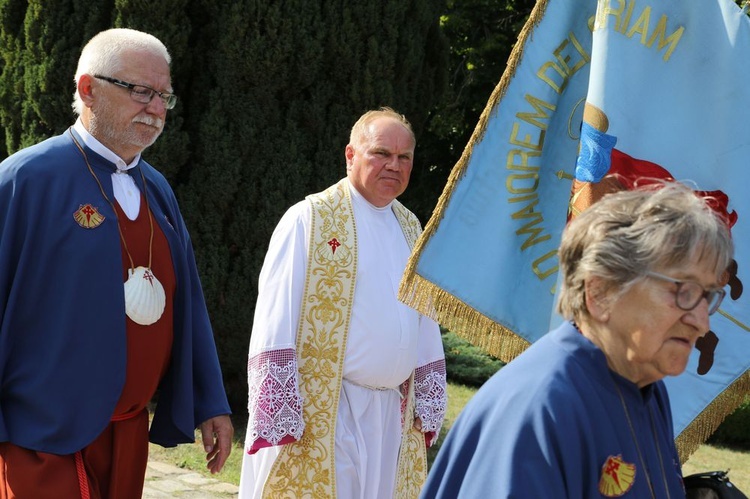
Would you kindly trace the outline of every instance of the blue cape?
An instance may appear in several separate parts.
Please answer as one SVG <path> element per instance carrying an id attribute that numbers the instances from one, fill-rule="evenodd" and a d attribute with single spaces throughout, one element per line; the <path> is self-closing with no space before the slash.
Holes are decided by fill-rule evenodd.
<path id="1" fill-rule="evenodd" d="M 126 323 L 120 240 L 114 211 L 101 192 L 68 132 L 20 151 L 0 163 L 0 387 L 0 441 L 8 441 L 25 448 L 57 454 L 69 454 L 89 445 L 107 426 L 124 385 L 126 366 Z M 150 207 L 169 244 L 177 283 L 174 304 L 174 338 L 169 369 L 160 383 L 158 402 L 150 433 L 151 441 L 166 446 L 194 441 L 194 428 L 213 416 L 230 413 L 209 319 L 196 267 L 191 242 L 175 197 L 165 178 L 143 159 L 130 173 L 143 192 L 142 171 L 145 178 Z M 83 146 L 107 196 L 114 201 L 110 177 L 115 165 Z M 105 219 L 97 228 L 83 228 L 74 219 L 73 214 L 86 204 L 94 206 Z"/>
<path id="2" fill-rule="evenodd" d="M 598 491 L 605 463 L 611 458 L 619 458 L 635 467 L 634 480 L 620 474 L 621 484 L 629 490 L 623 497 L 643 498 L 651 496 L 643 465 L 645 461 L 654 484 L 656 497 L 666 497 L 665 486 L 671 497 L 684 497 L 680 465 L 673 439 L 672 421 L 667 392 L 662 380 L 640 389 L 633 383 L 609 370 L 604 353 L 569 323 L 545 335 L 491 378 L 467 404 L 442 445 L 422 493 L 422 498 L 487 498 L 584 499 L 605 497 Z M 627 417 L 623 405 L 629 407 Z"/>

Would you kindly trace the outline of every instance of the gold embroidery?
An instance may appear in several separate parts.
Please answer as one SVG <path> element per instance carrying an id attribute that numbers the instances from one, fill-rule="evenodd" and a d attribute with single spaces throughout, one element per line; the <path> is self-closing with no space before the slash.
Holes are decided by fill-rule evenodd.
<path id="1" fill-rule="evenodd" d="M 420 223 L 416 216 L 395 199 L 392 206 L 395 214 L 403 231 L 409 247 L 411 249 L 413 248 L 422 231 Z"/>
<path id="2" fill-rule="evenodd" d="M 395 497 L 407 499 L 417 498 L 426 480 L 427 470 L 426 444 L 424 434 L 413 428 L 415 399 L 414 386 L 414 374 L 413 371 L 408 383 L 407 405 L 404 416 L 404 426 L 402 432 L 402 441 L 398 461 Z M 393 210 L 401 226 L 410 249 L 413 248 L 421 232 L 421 226 L 417 218 L 398 201 L 394 201 Z"/>
<path id="3" fill-rule="evenodd" d="M 75 220 L 81 227 L 89 229 L 98 227 L 105 219 L 105 217 L 99 213 L 98 208 L 88 204 L 84 205 L 79 205 L 79 209 L 74 212 L 73 217 Z"/>
<path id="4" fill-rule="evenodd" d="M 408 385 L 407 403 L 404 416 L 404 426 L 402 432 L 402 438 L 398 461 L 396 486 L 394 497 L 406 499 L 417 498 L 425 482 L 427 474 L 427 462 L 425 436 L 422 432 L 413 428 L 415 399 L 414 386 L 414 372 L 412 372 Z"/>
<path id="5" fill-rule="evenodd" d="M 300 442 L 285 445 L 274 463 L 263 490 L 263 498 L 313 498 L 330 499 L 336 497 L 335 462 L 335 430 L 357 266 L 356 231 L 347 179 L 342 180 L 322 193 L 308 197 L 312 207 L 310 246 L 307 274 L 297 337 L 297 348 L 299 363 L 300 391 L 304 400 L 303 417 L 307 424 Z M 426 477 L 426 450 L 423 433 L 413 429 L 414 393 L 412 375 L 404 427 L 410 430 L 403 436 L 398 467 L 397 498 L 417 497 Z M 421 230 L 418 220 L 398 202 L 394 202 L 393 208 L 411 249 Z"/>
<path id="6" fill-rule="evenodd" d="M 624 461 L 621 455 L 616 456 L 609 456 L 602 467 L 602 473 L 599 484 L 599 492 L 606 497 L 620 497 L 626 494 L 632 487 L 635 481 L 636 469 L 635 465 Z"/>
<path id="7" fill-rule="evenodd" d="M 275 498 L 335 498 L 335 466 L 334 462 L 335 428 L 344 359 L 356 273 L 356 236 L 348 184 L 344 180 L 320 194 L 308 197 L 312 207 L 310 247 L 306 280 L 297 338 L 297 349 L 299 360 L 300 391 L 304 400 L 303 417 L 307 424 L 302 439 L 296 443 L 285 445 L 274 464 L 264 487 L 263 496 Z"/>

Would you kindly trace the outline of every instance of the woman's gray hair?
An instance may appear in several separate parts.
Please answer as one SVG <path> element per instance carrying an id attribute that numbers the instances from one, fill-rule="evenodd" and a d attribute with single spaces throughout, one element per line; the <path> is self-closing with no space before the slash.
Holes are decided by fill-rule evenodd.
<path id="1" fill-rule="evenodd" d="M 713 265 L 718 279 L 728 267 L 733 257 L 733 245 L 727 224 L 718 213 L 713 210 L 706 201 L 687 186 L 678 182 L 659 182 L 647 186 L 606 195 L 571 221 L 564 231 L 558 253 L 562 282 L 558 303 L 558 312 L 567 319 L 580 319 L 589 315 L 585 303 L 585 280 L 593 276 L 602 278 L 616 297 L 625 292 L 651 269 L 676 267 L 696 260 Z"/>
<path id="2" fill-rule="evenodd" d="M 163 43 L 151 34 L 127 28 L 115 28 L 100 32 L 91 39 L 84 47 L 81 53 L 75 75 L 76 90 L 74 94 L 73 109 L 78 116 L 83 112 L 83 103 L 78 93 L 77 86 L 80 76 L 84 74 L 94 75 L 99 74 L 110 77 L 120 69 L 124 56 L 131 52 L 141 52 L 150 53 L 164 58 L 167 64 L 171 64 L 171 57 Z"/>

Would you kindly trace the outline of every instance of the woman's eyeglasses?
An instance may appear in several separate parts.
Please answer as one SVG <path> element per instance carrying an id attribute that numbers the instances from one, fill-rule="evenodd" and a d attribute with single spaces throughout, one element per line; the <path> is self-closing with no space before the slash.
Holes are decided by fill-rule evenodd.
<path id="1" fill-rule="evenodd" d="M 707 290 L 700 284 L 694 281 L 681 281 L 656 272 L 649 271 L 646 274 L 651 277 L 675 284 L 677 287 L 675 294 L 675 302 L 677 307 L 683 310 L 688 311 L 693 310 L 700 303 L 701 299 L 706 298 L 708 305 L 708 314 L 711 315 L 717 311 L 726 293 L 724 289 L 713 289 Z"/>

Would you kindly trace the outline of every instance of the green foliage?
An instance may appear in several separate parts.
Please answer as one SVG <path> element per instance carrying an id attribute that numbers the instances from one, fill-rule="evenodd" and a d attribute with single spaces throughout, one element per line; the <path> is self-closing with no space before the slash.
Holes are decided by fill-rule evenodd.
<path id="1" fill-rule="evenodd" d="M 442 36 L 437 29 L 441 4 L 437 1 L 413 0 L 382 2 L 337 2 L 302 0 L 283 2 L 239 0 L 227 6 L 206 0 L 191 2 L 193 79 L 185 106 L 192 151 L 192 168 L 179 178 L 178 193 L 193 239 L 209 309 L 211 313 L 228 391 L 238 414 L 243 414 L 246 401 L 246 356 L 252 326 L 258 276 L 271 233 L 285 210 L 308 194 L 319 191 L 345 175 L 344 150 L 352 124 L 363 111 L 386 104 L 408 115 L 417 131 L 424 127 L 428 111 L 440 96 L 439 74 L 446 71 L 433 63 L 428 52 Z"/>
<path id="2" fill-rule="evenodd" d="M 227 3 L 204 0 L 168 0 L 156 3 L 139 0 L 105 0 L 91 4 L 76 0 L 0 0 L 0 124 L 6 134 L 0 158 L 63 131 L 76 119 L 71 109 L 74 75 L 81 48 L 96 32 L 112 27 L 128 27 L 152 33 L 163 41 L 171 52 L 173 87 L 180 100 L 176 109 L 170 112 L 166 129 L 155 145 L 144 152 L 144 157 L 165 174 L 175 188 L 193 240 L 231 402 L 237 413 L 242 414 L 246 403 L 246 355 L 253 318 L 258 275 L 271 233 L 284 210 L 310 193 L 322 189 L 345 175 L 343 154 L 351 125 L 364 110 L 388 104 L 408 116 L 419 134 L 446 84 L 445 41 L 438 23 L 443 3 L 438 0 L 410 0 L 385 2 L 292 0 L 287 2 L 243 0 Z"/>
<path id="3" fill-rule="evenodd" d="M 97 32 L 112 27 L 127 27 L 148 31 L 164 41 L 173 57 L 172 78 L 179 105 L 170 112 L 163 135 L 143 156 L 166 175 L 176 191 L 192 237 L 231 404 L 241 418 L 246 404 L 246 355 L 253 318 L 258 276 L 272 230 L 285 210 L 308 194 L 320 190 L 345 175 L 343 153 L 352 123 L 366 110 L 387 104 L 408 116 L 419 140 L 411 184 L 402 200 L 426 223 L 451 167 L 456 162 L 500 74 L 517 32 L 534 3 L 530 0 L 390 0 L 385 2 L 300 0 L 240 0 L 230 3 L 207 0 L 167 0 L 157 3 L 134 0 L 103 0 L 91 3 L 80 0 L 0 0 L 0 123 L 6 136 L 0 147 L 0 158 L 66 129 L 76 118 L 71 110 L 74 74 L 81 46 Z M 469 356 L 477 365 L 459 363 L 459 375 L 479 383 L 493 363 Z"/>
<path id="4" fill-rule="evenodd" d="M 520 32 L 534 5 L 536 0 L 447 0 L 440 22 L 441 31 L 449 42 L 448 63 L 451 72 L 448 76 L 449 89 L 431 110 L 426 130 L 419 136 L 412 181 L 402 200 L 424 221 L 428 218 L 445 184 L 451 170 L 461 156 L 494 89 L 500 81 L 508 58 Z"/>
<path id="5" fill-rule="evenodd" d="M 23 93 L 23 66 L 22 62 L 23 54 L 22 50 L 23 22 L 27 2 L 23 0 L 0 0 L 0 124 L 3 128 L 5 135 L 1 151 L 3 157 L 17 149 L 22 126 L 18 118 L 21 114 L 21 101 L 20 97 Z"/>
<path id="6" fill-rule="evenodd" d="M 5 0 L 0 2 L 0 121 L 5 133 L 4 156 L 65 130 L 72 123 L 74 115 L 71 109 L 72 97 L 75 90 L 73 77 L 81 45 L 93 34 L 84 29 L 92 23 L 100 25 L 102 5 L 93 5 L 76 0 L 62 0 L 58 2 Z"/>
<path id="7" fill-rule="evenodd" d="M 473 387 L 479 387 L 505 364 L 451 332 L 446 332 L 442 336 L 446 359 L 447 376 L 449 381 Z"/>
<path id="8" fill-rule="evenodd" d="M 179 177 L 183 170 L 190 168 L 190 137 L 185 127 L 185 95 L 190 91 L 192 61 L 190 44 L 191 22 L 189 14 L 189 0 L 172 0 L 157 2 L 148 2 L 141 0 L 115 0 L 110 13 L 111 19 L 96 32 L 110 27 L 129 28 L 150 33 L 162 41 L 168 49 L 172 60 L 171 73 L 174 90 L 179 99 L 177 107 L 170 111 L 167 118 L 168 124 L 155 144 L 144 152 L 144 158 L 161 171 L 174 186 L 179 184 Z"/>
<path id="9" fill-rule="evenodd" d="M 750 397 L 746 397 L 745 402 L 739 406 L 736 410 L 725 419 L 714 434 L 709 438 L 709 443 L 725 445 L 729 445 L 746 449 L 750 449 Z"/>

